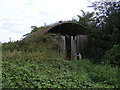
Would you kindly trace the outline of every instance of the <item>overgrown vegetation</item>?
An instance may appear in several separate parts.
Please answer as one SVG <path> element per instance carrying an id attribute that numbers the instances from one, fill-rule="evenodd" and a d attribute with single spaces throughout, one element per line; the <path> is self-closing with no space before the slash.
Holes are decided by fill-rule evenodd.
<path id="1" fill-rule="evenodd" d="M 40 35 L 36 36 L 33 38 L 31 38 L 31 42 L 25 40 L 13 42 L 4 43 L 3 46 L 3 55 L 2 60 L 3 58 L 2 67 L 2 79 L 3 77 L 2 83 L 3 83 L 2 87 L 5 88 L 120 88 L 120 24 L 120 16 L 120 2 L 96 2 L 92 4 L 92 8 L 96 9 L 95 10 L 95 11 L 91 13 L 82 11 L 83 12 L 83 16 L 78 15 L 78 19 L 71 20 L 79 24 L 81 24 L 87 27 L 88 27 L 89 39 L 90 43 L 90 47 L 86 59 L 68 61 L 58 54 L 57 51 L 59 46 L 57 42 L 52 41 L 50 35 Z M 40 29 L 40 27 L 33 26 L 31 32 L 27 34 L 26 35 L 26 36 Z"/>
<path id="2" fill-rule="evenodd" d="M 117 78 L 120 78 L 118 71 L 120 69 L 116 67 L 112 67 L 108 65 L 100 65 L 94 64 L 89 60 L 88 59 L 76 60 L 68 61 L 64 59 L 55 51 L 49 48 L 49 47 L 47 44 L 46 46 L 34 43 L 34 42 L 24 45 L 24 48 L 20 49 L 19 51 L 17 50 L 18 46 L 17 47 L 17 42 L 10 42 L 6 44 L 3 44 L 3 59 L 2 68 L 3 66 L 2 75 L 3 79 L 2 84 L 3 82 L 3 88 L 116 88 L 120 87 L 119 84 L 119 79 Z M 14 47 L 12 50 L 12 51 L 6 47 Z M 45 47 L 48 46 L 48 48 Z M 37 50 L 36 48 L 37 46 Z"/>
<path id="3" fill-rule="evenodd" d="M 112 49 L 115 46 L 120 44 L 120 26 L 119 23 L 120 23 L 120 1 L 117 2 L 102 2 L 101 0 L 100 2 L 95 2 L 91 6 L 94 9 L 94 12 L 91 13 L 88 12 L 86 13 L 84 11 L 82 11 L 83 12 L 83 16 L 78 15 L 79 18 L 78 20 L 76 20 L 76 22 L 83 25 L 85 25 L 86 27 L 88 27 L 89 38 L 91 43 L 91 46 L 88 52 L 88 58 L 92 58 L 94 60 L 95 63 L 101 63 L 105 61 L 103 59 L 104 59 L 104 57 L 107 57 L 107 56 L 105 56 L 106 54 L 105 53 L 108 53 L 110 51 L 110 49 Z M 119 66 L 120 64 L 119 61 L 120 59 L 119 58 L 117 63 L 114 63 L 115 66 Z M 116 51 L 114 49 L 113 52 L 112 51 L 110 53 L 112 52 L 113 55 L 112 55 L 113 57 L 116 57 L 116 55 L 114 54 L 113 53 L 116 53 Z M 114 61 L 115 58 L 111 61 L 116 62 L 116 60 Z M 113 56 L 113 55 L 115 55 L 115 56 Z M 117 52 L 118 55 L 118 52 Z M 117 57 L 118 57 L 119 55 Z M 110 55 L 110 54 L 109 54 Z M 111 56 L 110 56 L 111 57 Z"/>
<path id="4" fill-rule="evenodd" d="M 120 45 L 114 45 L 113 48 L 106 52 L 105 56 L 103 61 L 114 66 L 119 66 L 120 68 Z"/>

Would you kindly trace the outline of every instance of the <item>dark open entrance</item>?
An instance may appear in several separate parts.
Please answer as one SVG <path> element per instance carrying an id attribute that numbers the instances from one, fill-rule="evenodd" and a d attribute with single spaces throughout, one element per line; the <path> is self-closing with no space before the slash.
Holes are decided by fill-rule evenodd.
<path id="1" fill-rule="evenodd" d="M 66 57 L 67 59 L 71 59 L 71 36 L 66 35 L 65 37 L 66 45 Z"/>
<path id="2" fill-rule="evenodd" d="M 77 52 L 76 55 L 76 56 L 71 54 L 74 53 L 76 52 L 74 52 L 72 51 L 76 49 L 72 49 L 72 47 L 77 48 L 77 46 L 72 44 L 75 44 L 75 41 L 74 41 L 78 34 L 79 35 L 86 35 L 86 27 L 85 27 L 81 25 L 76 23 L 67 22 L 65 23 L 61 23 L 55 26 L 48 31 L 48 33 L 58 33 L 62 35 L 63 36 L 65 36 L 65 40 L 66 44 L 65 43 L 66 47 L 66 57 L 67 59 L 71 59 L 72 56 L 73 56 L 77 58 L 75 59 L 79 58 L 77 57 Z M 71 42 L 72 39 L 73 42 Z M 74 38 L 71 38 L 72 37 Z"/>

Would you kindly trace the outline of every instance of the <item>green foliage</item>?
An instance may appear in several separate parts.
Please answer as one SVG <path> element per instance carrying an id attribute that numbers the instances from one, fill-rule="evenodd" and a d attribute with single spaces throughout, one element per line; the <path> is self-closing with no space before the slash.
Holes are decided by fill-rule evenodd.
<path id="1" fill-rule="evenodd" d="M 32 43 L 24 44 L 21 49 L 23 50 L 19 50 L 15 49 L 14 50 L 10 52 L 8 47 L 12 46 L 10 45 L 15 45 L 19 42 L 13 42 L 7 44 L 3 44 L 4 50 L 3 54 L 2 71 L 2 83 L 3 83 L 2 87 L 5 88 L 116 88 L 120 87 L 119 84 L 118 79 L 120 75 L 119 76 L 118 69 L 120 68 L 116 68 L 105 65 L 95 65 L 90 61 L 87 59 L 75 60 L 69 61 L 65 60 L 57 53 L 51 49 L 48 45 L 44 46 L 43 44 L 39 44 L 39 48 L 37 45 L 37 44 L 32 42 Z M 28 50 L 30 49 L 34 50 L 32 51 Z M 36 46 L 38 47 L 36 50 Z M 25 51 L 26 49 L 27 51 L 27 52 Z M 28 45 L 28 49 L 27 47 Z"/>
<path id="2" fill-rule="evenodd" d="M 120 34 L 119 19 L 120 11 L 119 3 L 104 3 L 99 2 L 98 4 L 94 3 L 93 6 L 98 12 L 94 13 L 86 13 L 82 10 L 83 16 L 78 15 L 79 19 L 80 20 L 72 20 L 87 27 L 88 29 L 88 34 L 90 43 L 88 53 L 88 58 L 91 60 L 85 59 L 68 61 L 64 59 L 56 52 L 58 50 L 59 46 L 57 42 L 51 40 L 51 36 L 49 35 L 43 35 L 39 34 L 33 38 L 27 41 L 22 41 L 5 43 L 4 42 L 3 47 L 2 78 L 2 83 L 3 83 L 2 87 L 5 88 L 120 88 L 120 67 L 113 67 L 109 65 L 108 64 L 108 63 L 113 65 L 114 66 L 120 66 L 120 42 L 119 38 Z M 33 33 L 41 28 L 34 26 L 33 25 L 31 33 Z M 106 64 L 101 64 L 100 65 L 101 61 Z M 101 57 L 102 59 L 104 55 L 104 59 L 102 61 Z M 93 61 L 94 59 L 94 64 L 90 61 Z M 96 14 L 95 18 L 94 14 Z M 99 65 L 97 64 L 95 63 L 99 63 Z M 30 33 L 26 34 L 29 35 Z"/>
<path id="3" fill-rule="evenodd" d="M 83 12 L 83 16 L 79 16 L 78 14 L 79 19 L 78 23 L 85 25 L 88 29 L 89 42 L 90 42 L 88 53 L 87 57 L 92 59 L 95 63 L 101 63 L 102 60 L 104 56 L 106 51 L 110 51 L 108 50 L 111 49 L 114 45 L 119 44 L 120 44 L 120 24 L 119 26 L 120 20 L 119 21 L 120 17 L 120 1 L 116 2 L 106 2 L 98 1 L 100 2 L 95 2 L 92 4 L 92 8 L 95 10 L 94 13 L 84 13 L 86 12 L 82 11 Z"/>
<path id="4" fill-rule="evenodd" d="M 59 43 L 52 40 L 50 35 L 43 35 L 45 36 L 40 36 L 40 37 L 30 41 L 26 41 L 22 40 L 23 41 L 12 42 L 4 43 L 3 46 L 3 52 L 6 51 L 13 52 L 14 50 L 26 52 L 33 52 L 37 51 L 42 52 L 40 51 L 44 51 L 48 50 L 46 51 L 51 50 L 58 51 L 59 45 L 57 44 Z"/>
<path id="5" fill-rule="evenodd" d="M 119 78 L 118 71 L 117 70 L 119 69 L 113 68 L 112 67 L 105 65 L 107 66 L 103 65 L 98 65 L 100 66 L 95 66 L 92 70 L 90 73 L 89 71 L 90 77 L 92 80 L 93 81 L 97 83 L 103 83 L 107 85 L 111 85 L 115 87 L 118 87 L 119 83 L 118 76 Z"/>
<path id="6" fill-rule="evenodd" d="M 24 35 L 23 34 L 24 37 L 30 35 L 30 34 L 39 30 L 43 27 L 42 26 L 40 27 L 35 26 L 31 26 L 32 29 L 31 32 Z"/>
<path id="7" fill-rule="evenodd" d="M 102 33 L 102 38 L 100 37 L 103 42 L 107 42 L 107 43 L 106 45 L 102 44 L 106 47 L 103 48 L 108 47 L 107 50 L 113 47 L 114 44 L 119 44 L 120 42 L 119 37 L 120 39 L 120 24 L 119 26 L 120 20 L 119 22 L 120 16 L 120 1 L 116 2 L 104 2 L 100 1 L 98 2 L 94 2 L 92 5 L 92 6 L 95 10 L 95 22 L 98 28 L 98 31 L 100 28 L 100 30 L 103 34 Z"/>
<path id="8" fill-rule="evenodd" d="M 113 48 L 106 52 L 106 54 L 105 54 L 103 62 L 108 63 L 106 64 L 110 64 L 114 66 L 119 66 L 120 68 L 120 44 L 118 45 L 114 45 Z"/>
<path id="9" fill-rule="evenodd" d="M 104 28 L 105 25 L 108 17 L 112 14 L 114 13 L 118 13 L 120 10 L 120 1 L 116 2 L 105 2 L 101 1 L 97 1 L 91 4 L 93 5 L 91 6 L 95 11 L 94 10 L 95 14 L 95 18 L 96 20 L 95 21 L 97 24 L 99 26 L 103 28 Z"/>
<path id="10" fill-rule="evenodd" d="M 94 14 L 93 12 L 91 13 L 87 12 L 86 14 L 83 10 L 82 13 L 83 11 L 83 16 L 79 16 L 78 14 L 79 19 L 78 22 L 80 24 L 82 24 L 88 28 L 87 30 L 87 34 L 89 38 L 87 39 L 89 39 L 88 42 L 89 40 L 88 44 L 88 48 L 89 48 L 87 52 L 87 58 L 92 58 L 95 63 L 100 63 L 100 59 L 102 58 L 104 54 L 107 49 L 106 46 L 106 42 L 104 42 L 103 37 L 104 39 L 104 34 L 101 30 L 101 29 L 96 26 Z"/>
<path id="11" fill-rule="evenodd" d="M 89 24 L 93 22 L 94 20 L 94 16 L 93 18 L 94 12 L 89 13 L 88 11 L 87 13 L 82 10 L 81 9 L 82 15 L 83 16 L 77 15 L 79 19 L 78 19 L 77 23 L 78 23 L 85 26 L 89 27 Z"/>

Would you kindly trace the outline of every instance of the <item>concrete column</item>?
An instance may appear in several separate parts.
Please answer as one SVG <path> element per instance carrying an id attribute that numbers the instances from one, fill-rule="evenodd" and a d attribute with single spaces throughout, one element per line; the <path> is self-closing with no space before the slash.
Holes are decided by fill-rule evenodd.
<path id="1" fill-rule="evenodd" d="M 85 54 L 87 49 L 87 45 L 88 39 L 86 35 L 77 35 L 77 59 L 80 59 L 85 57 Z"/>
<path id="2" fill-rule="evenodd" d="M 62 56 L 63 55 L 65 54 L 65 36 L 60 36 L 59 45 L 60 45 L 59 49 L 60 47 L 59 52 Z"/>
<path id="3" fill-rule="evenodd" d="M 77 59 L 77 44 L 76 41 L 77 43 L 76 36 L 71 36 L 71 59 Z"/>

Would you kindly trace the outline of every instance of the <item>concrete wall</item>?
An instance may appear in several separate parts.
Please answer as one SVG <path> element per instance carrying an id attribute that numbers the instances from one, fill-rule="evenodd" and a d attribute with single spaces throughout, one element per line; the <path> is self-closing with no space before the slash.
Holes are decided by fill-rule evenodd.
<path id="1" fill-rule="evenodd" d="M 88 37 L 85 35 L 77 35 L 77 54 L 82 55 L 79 57 L 84 58 L 86 56 L 86 52 L 88 48 L 87 49 L 88 41 Z"/>
<path id="2" fill-rule="evenodd" d="M 61 56 L 62 54 L 65 55 L 66 53 L 66 58 L 69 59 L 80 59 L 85 57 L 86 56 L 86 52 L 88 48 L 87 49 L 88 37 L 85 35 L 78 35 L 76 36 L 70 36 L 72 37 L 65 36 L 61 36 L 59 40 L 60 47 L 60 51 L 59 49 Z M 69 41 L 70 39 L 71 41 L 72 42 Z M 71 45 L 68 45 L 69 44 Z"/>
<path id="3" fill-rule="evenodd" d="M 59 46 L 60 49 L 59 50 L 60 54 L 65 54 L 66 50 L 66 45 L 65 40 L 65 36 L 60 36 L 59 40 L 59 44 L 60 48 Z"/>
<path id="4" fill-rule="evenodd" d="M 75 36 L 71 36 L 71 59 L 77 59 L 77 37 Z"/>

